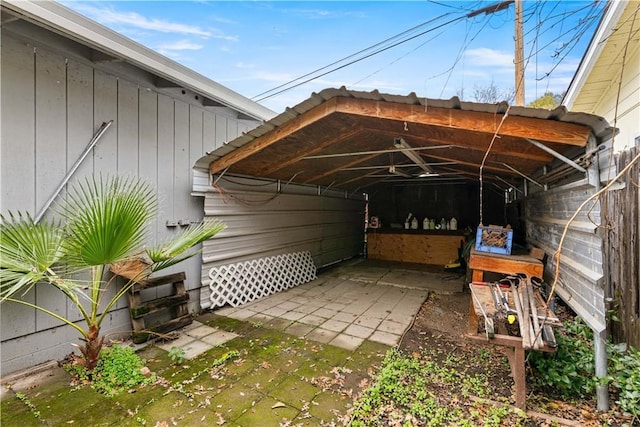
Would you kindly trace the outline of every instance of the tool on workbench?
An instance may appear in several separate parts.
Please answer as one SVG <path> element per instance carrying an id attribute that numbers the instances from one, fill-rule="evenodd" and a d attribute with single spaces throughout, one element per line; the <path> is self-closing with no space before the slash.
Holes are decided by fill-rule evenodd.
<path id="1" fill-rule="evenodd" d="M 506 313 L 507 317 L 507 321 L 510 325 L 516 322 L 517 316 L 517 312 L 510 307 L 508 299 L 508 295 L 503 292 L 501 286 L 497 285 L 496 289 L 499 295 L 499 298 L 502 304 L 503 309 Z"/>
<path id="2" fill-rule="evenodd" d="M 473 289 L 473 286 L 470 286 L 470 290 L 473 298 L 475 302 L 480 309 L 485 321 L 485 333 L 488 339 L 494 338 L 495 334 L 493 319 L 489 317 L 484 309 L 482 302 L 481 302 Z"/>

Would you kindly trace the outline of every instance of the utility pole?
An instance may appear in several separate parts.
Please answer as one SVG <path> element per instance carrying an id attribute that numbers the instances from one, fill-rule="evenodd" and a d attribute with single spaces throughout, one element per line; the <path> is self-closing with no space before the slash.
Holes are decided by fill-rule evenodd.
<path id="1" fill-rule="evenodd" d="M 515 73 L 515 106 L 524 106 L 525 98 L 524 60 L 523 49 L 523 45 L 522 0 L 515 0 L 515 53 L 514 57 Z"/>
<path id="2" fill-rule="evenodd" d="M 506 9 L 512 3 L 514 3 L 515 11 L 515 38 L 514 36 L 515 46 L 514 62 L 515 68 L 515 106 L 524 106 L 525 98 L 524 60 L 522 7 L 522 0 L 505 0 L 468 13 L 466 17 L 473 17 L 483 13 L 487 15 Z"/>

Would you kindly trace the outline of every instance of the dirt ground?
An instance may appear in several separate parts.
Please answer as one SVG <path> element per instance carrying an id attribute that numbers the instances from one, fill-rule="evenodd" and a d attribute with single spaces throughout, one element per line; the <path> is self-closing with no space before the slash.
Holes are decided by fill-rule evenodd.
<path id="1" fill-rule="evenodd" d="M 399 348 L 410 354 L 416 355 L 427 350 L 437 350 L 431 354 L 441 354 L 443 358 L 450 353 L 460 356 L 470 356 L 460 358 L 469 361 L 468 366 L 461 366 L 459 370 L 470 372 L 477 369 L 485 369 L 490 379 L 487 385 L 492 400 L 499 402 L 510 401 L 513 405 L 513 380 L 510 374 L 510 368 L 503 349 L 496 346 L 472 343 L 465 339 L 467 324 L 470 293 L 465 292 L 447 295 L 431 294 L 422 306 L 411 327 L 402 338 Z M 531 426 L 573 425 L 590 426 L 622 426 L 629 421 L 613 410 L 602 414 L 596 410 L 596 402 L 592 400 L 565 402 L 543 394 L 531 388 L 528 383 L 527 392 L 527 409 L 531 418 Z M 487 353 L 487 363 L 482 366 L 475 365 L 472 361 L 477 359 L 478 351 Z"/>

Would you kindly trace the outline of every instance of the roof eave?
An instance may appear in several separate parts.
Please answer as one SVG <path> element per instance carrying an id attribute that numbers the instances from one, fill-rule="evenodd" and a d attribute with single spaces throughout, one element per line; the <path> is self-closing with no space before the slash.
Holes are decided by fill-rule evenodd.
<path id="1" fill-rule="evenodd" d="M 597 62 L 606 44 L 606 40 L 611 34 L 615 30 L 615 26 L 622 15 L 627 5 L 627 2 L 610 0 L 606 11 L 602 18 L 594 35 L 566 92 L 562 102 L 569 110 L 572 109 L 573 105 Z"/>
<path id="2" fill-rule="evenodd" d="M 77 40 L 90 47 L 116 57 L 121 58 L 142 69 L 153 73 L 167 80 L 179 83 L 185 87 L 212 99 L 256 120 L 264 121 L 276 116 L 275 112 L 187 68 L 85 17 L 52 0 L 2 0 L 3 7 L 15 12 L 32 21 L 59 33 Z"/>

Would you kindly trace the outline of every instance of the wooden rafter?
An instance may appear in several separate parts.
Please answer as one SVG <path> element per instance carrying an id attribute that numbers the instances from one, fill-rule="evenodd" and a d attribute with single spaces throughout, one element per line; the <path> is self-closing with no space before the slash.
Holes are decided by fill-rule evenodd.
<path id="1" fill-rule="evenodd" d="M 267 176 L 291 165 L 299 161 L 305 157 L 319 153 L 327 148 L 349 139 L 361 131 L 357 129 L 343 134 L 338 138 L 329 138 L 324 141 L 322 136 L 320 136 L 318 141 L 311 149 L 301 150 L 291 154 L 287 159 L 281 159 L 273 164 L 270 168 L 259 171 L 260 175 Z"/>
<path id="2" fill-rule="evenodd" d="M 538 140 L 577 146 L 586 146 L 590 133 L 590 128 L 572 123 L 517 116 L 509 116 L 501 123 L 503 114 L 496 114 L 454 109 L 423 106 L 353 98 L 339 97 L 336 106 L 336 112 L 397 121 L 403 125 L 401 129 L 407 129 L 411 132 L 411 123 L 431 126 L 458 129 L 493 134 L 499 129 L 499 134 L 522 138 L 530 138 Z"/>
<path id="3" fill-rule="evenodd" d="M 213 175 L 250 156 L 264 149 L 315 122 L 329 115 L 335 111 L 338 98 L 333 98 L 325 102 L 299 116 L 298 116 L 269 132 L 240 147 L 210 164 L 210 171 Z"/>

